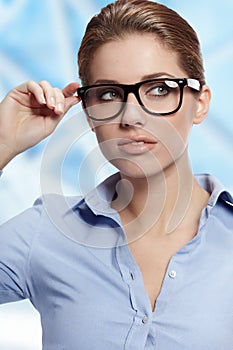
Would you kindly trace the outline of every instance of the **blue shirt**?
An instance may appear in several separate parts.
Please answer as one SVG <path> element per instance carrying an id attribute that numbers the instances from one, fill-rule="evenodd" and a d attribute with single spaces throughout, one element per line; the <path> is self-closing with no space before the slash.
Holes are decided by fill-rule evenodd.
<path id="1" fill-rule="evenodd" d="M 233 200 L 229 193 L 211 175 L 201 175 L 197 177 L 200 184 L 211 193 L 207 207 L 203 210 L 197 235 L 171 258 L 153 313 L 140 271 L 125 241 L 125 237 L 118 214 L 109 206 L 119 175 L 114 175 L 85 197 L 66 198 L 56 195 L 48 195 L 43 200 L 39 199 L 33 207 L 1 226 L 0 231 L 0 303 L 4 303 L 28 298 L 40 313 L 43 332 L 43 350 L 123 350 L 229 350 L 233 349 Z"/>

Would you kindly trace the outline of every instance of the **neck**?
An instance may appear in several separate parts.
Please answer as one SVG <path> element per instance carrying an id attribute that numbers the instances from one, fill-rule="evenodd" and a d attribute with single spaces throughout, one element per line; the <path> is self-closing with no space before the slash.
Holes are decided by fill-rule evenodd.
<path id="1" fill-rule="evenodd" d="M 156 227 L 158 232 L 168 234 L 172 233 L 179 227 L 193 221 L 198 222 L 202 208 L 205 206 L 208 199 L 208 194 L 197 183 L 192 173 L 189 163 L 187 152 L 175 163 L 164 171 L 148 178 L 130 178 L 121 174 L 122 181 L 119 182 L 117 189 L 117 197 L 111 204 L 120 214 L 123 224 L 132 235 L 137 236 L 147 232 Z"/>

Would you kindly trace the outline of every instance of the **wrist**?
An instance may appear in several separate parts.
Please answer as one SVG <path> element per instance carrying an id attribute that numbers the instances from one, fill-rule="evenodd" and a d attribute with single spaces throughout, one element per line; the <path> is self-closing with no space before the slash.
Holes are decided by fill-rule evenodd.
<path id="1" fill-rule="evenodd" d="M 0 173 L 2 170 L 16 155 L 14 151 L 7 145 L 5 144 L 1 144 L 0 142 Z M 1 177 L 1 173 L 0 174 Z"/>

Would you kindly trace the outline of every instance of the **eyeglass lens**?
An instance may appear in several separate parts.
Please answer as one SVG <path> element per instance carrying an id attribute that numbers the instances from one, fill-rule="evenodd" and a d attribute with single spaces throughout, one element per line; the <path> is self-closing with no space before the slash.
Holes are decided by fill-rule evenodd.
<path id="1" fill-rule="evenodd" d="M 170 80 L 157 80 L 155 81 L 145 82 L 139 86 L 138 92 L 140 99 L 138 102 L 150 113 L 155 114 L 163 114 L 170 113 L 178 107 L 180 100 L 180 88 L 177 82 Z M 105 119 L 110 118 L 120 113 L 127 98 L 127 92 L 121 87 L 112 85 L 96 86 L 86 90 L 85 99 L 88 115 L 96 119 Z"/>

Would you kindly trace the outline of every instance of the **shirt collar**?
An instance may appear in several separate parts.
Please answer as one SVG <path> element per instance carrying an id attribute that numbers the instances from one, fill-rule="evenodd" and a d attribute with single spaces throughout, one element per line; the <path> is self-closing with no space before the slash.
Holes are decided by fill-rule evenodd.
<path id="1" fill-rule="evenodd" d="M 109 177 L 87 194 L 84 198 L 86 204 L 92 211 L 96 215 L 109 215 L 114 216 L 119 219 L 118 214 L 111 206 L 111 202 L 114 195 L 117 182 L 120 180 L 120 176 L 119 171 Z M 200 186 L 210 193 L 210 197 L 208 203 L 208 207 L 214 207 L 217 202 L 220 198 L 228 205 L 233 206 L 233 198 L 229 191 L 225 188 L 219 180 L 212 175 L 208 174 L 196 174 L 195 177 Z"/>
<path id="2" fill-rule="evenodd" d="M 100 184 L 86 195 L 84 198 L 85 201 L 88 206 L 96 215 L 107 214 L 111 215 L 112 214 L 116 214 L 116 212 L 111 206 L 111 202 L 115 193 L 116 185 L 117 183 L 120 179 L 120 175 L 119 173 L 115 173 L 106 179 Z"/>
<path id="3" fill-rule="evenodd" d="M 223 185 L 217 178 L 212 175 L 208 174 L 197 174 L 199 175 L 195 175 L 195 177 L 200 186 L 210 193 L 210 197 L 208 203 L 208 205 L 212 207 L 216 205 L 217 202 L 220 198 L 228 204 L 232 206 L 233 206 L 233 198 L 231 194 Z"/>

